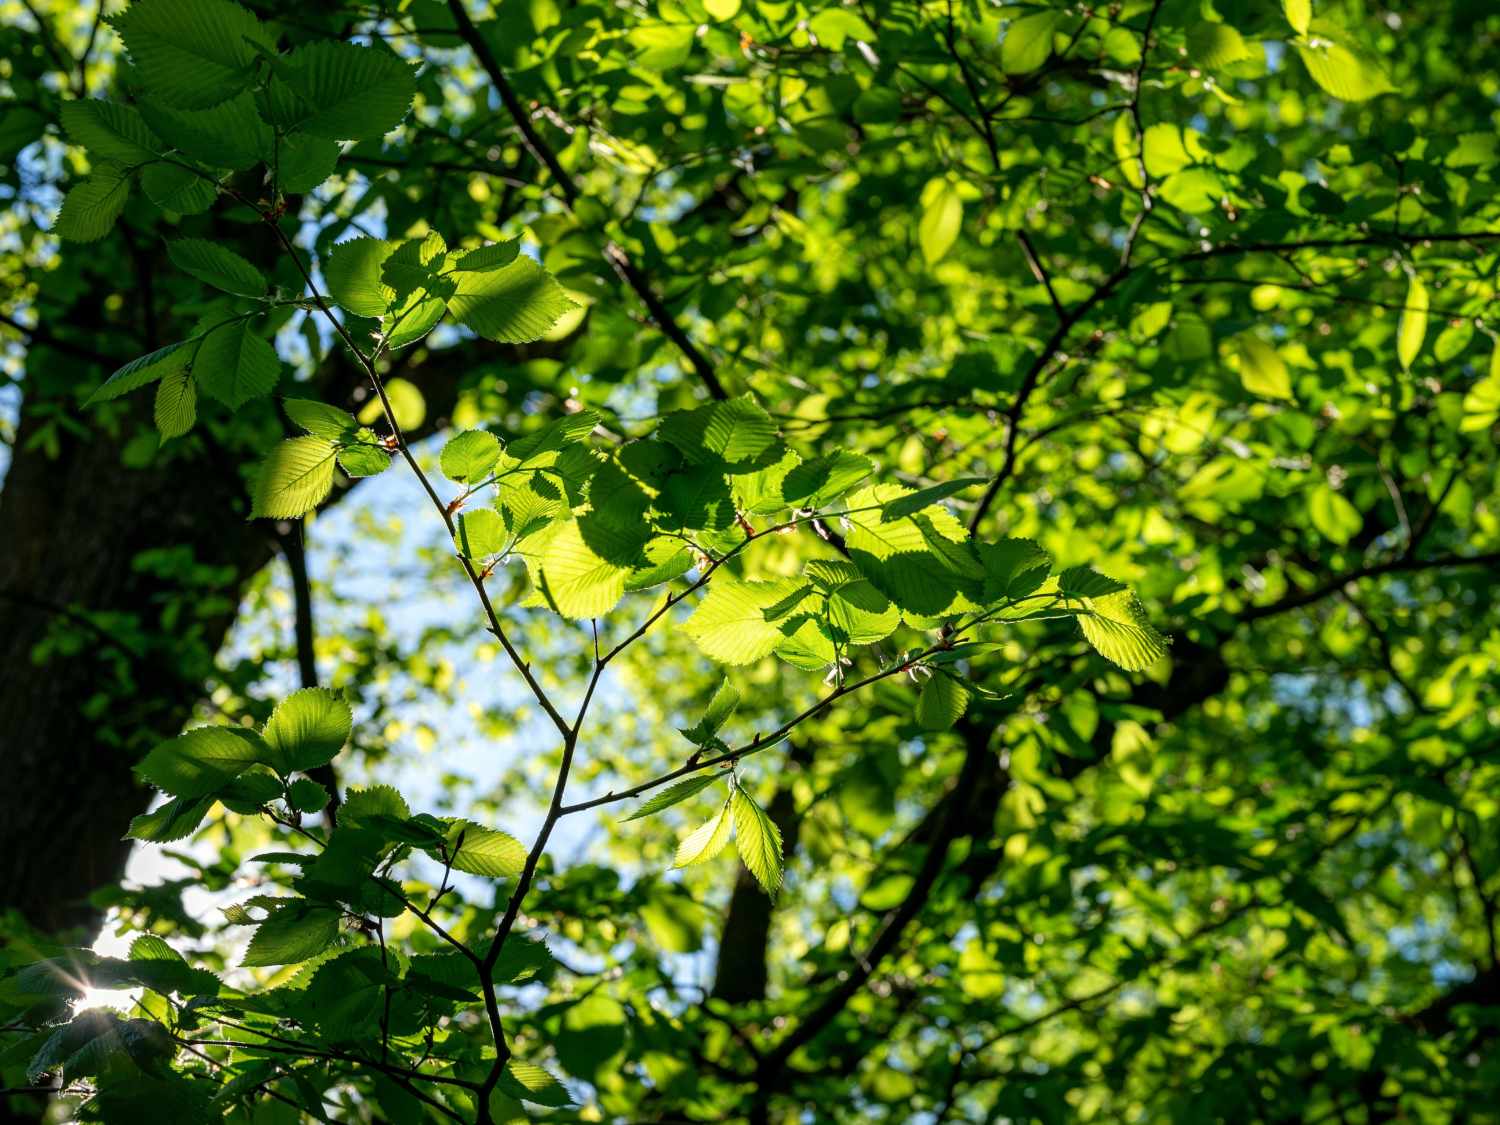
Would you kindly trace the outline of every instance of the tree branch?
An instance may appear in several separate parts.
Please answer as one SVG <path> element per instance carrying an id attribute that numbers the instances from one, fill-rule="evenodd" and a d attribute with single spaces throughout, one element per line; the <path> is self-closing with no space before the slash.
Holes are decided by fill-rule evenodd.
<path id="1" fill-rule="evenodd" d="M 448 7 L 454 19 L 460 37 L 471 49 L 521 133 L 527 149 L 551 174 L 570 210 L 581 196 L 578 186 L 551 148 L 534 127 L 529 113 L 512 86 L 490 47 L 473 23 L 461 0 L 448 0 Z M 603 254 L 612 267 L 640 298 L 657 326 L 682 353 L 714 399 L 725 400 L 728 396 L 714 365 L 695 344 L 663 303 L 646 276 L 632 263 L 624 249 L 610 241 Z"/>

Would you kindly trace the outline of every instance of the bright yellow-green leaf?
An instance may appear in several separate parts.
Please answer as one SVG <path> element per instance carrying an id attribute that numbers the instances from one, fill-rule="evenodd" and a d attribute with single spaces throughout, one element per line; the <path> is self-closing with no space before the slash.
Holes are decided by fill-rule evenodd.
<path id="1" fill-rule="evenodd" d="M 736 845 L 743 862 L 767 894 L 774 898 L 781 885 L 783 874 L 782 838 L 779 828 L 752 798 L 737 786 L 733 791 L 730 800 L 734 820 Z"/>
<path id="2" fill-rule="evenodd" d="M 1287 20 L 1297 34 L 1302 35 L 1307 33 L 1311 19 L 1311 0 L 1283 0 L 1283 8 Z"/>
<path id="3" fill-rule="evenodd" d="M 518 839 L 505 832 L 484 827 L 473 822 L 460 820 L 448 823 L 447 850 L 455 870 L 494 878 L 511 877 L 519 874 L 523 869 L 528 852 Z"/>
<path id="4" fill-rule="evenodd" d="M 1500 339 L 1497 339 L 1492 354 L 1488 374 L 1472 386 L 1463 399 L 1463 416 L 1460 426 L 1461 432 L 1475 432 L 1489 429 L 1500 417 Z"/>
<path id="5" fill-rule="evenodd" d="M 184 367 L 180 367 L 164 375 L 158 386 L 154 406 L 154 418 L 157 429 L 163 442 L 191 431 L 196 419 L 196 386 L 191 372 Z"/>
<path id="6" fill-rule="evenodd" d="M 1421 350 L 1426 334 L 1429 312 L 1429 298 L 1427 290 L 1417 274 L 1413 273 L 1410 278 L 1408 290 L 1401 315 L 1397 335 L 1398 358 L 1403 369 L 1409 370 Z"/>
<path id="7" fill-rule="evenodd" d="M 1191 214 L 1202 214 L 1216 209 L 1225 193 L 1223 182 L 1213 169 L 1195 166 L 1186 168 L 1166 178 L 1160 189 L 1160 197 L 1170 205 Z"/>
<path id="8" fill-rule="evenodd" d="M 1166 655 L 1168 648 L 1167 640 L 1152 626 L 1140 601 L 1131 590 L 1123 590 L 1100 597 L 1080 599 L 1088 612 L 1078 618 L 1087 641 L 1104 657 L 1127 671 L 1143 671 Z"/>
<path id="9" fill-rule="evenodd" d="M 1053 36 L 1063 18 L 1063 13 L 1055 11 L 1044 11 L 1021 17 L 1010 24 L 1001 45 L 1001 67 L 1008 74 L 1025 74 L 1040 68 L 1051 55 Z"/>
<path id="10" fill-rule="evenodd" d="M 684 630 L 712 660 L 731 665 L 747 664 L 769 655 L 784 638 L 782 623 L 791 613 L 799 594 L 810 590 L 801 580 L 743 581 L 722 573 L 710 583 L 709 593 L 684 625 Z"/>
<path id="11" fill-rule="evenodd" d="M 1325 538 L 1340 544 L 1347 543 L 1362 527 L 1363 521 L 1359 512 L 1342 494 L 1325 485 L 1319 485 L 1308 497 L 1309 514 L 1314 526 Z"/>
<path id="12" fill-rule="evenodd" d="M 731 803 L 727 800 L 716 815 L 685 838 L 677 850 L 673 866 L 679 868 L 705 862 L 715 857 L 729 841 L 733 824 L 731 817 Z"/>
<path id="13" fill-rule="evenodd" d="M 252 517 L 293 518 L 302 515 L 316 507 L 331 491 L 334 476 L 337 447 L 324 439 L 307 436 L 282 441 L 261 465 L 252 494 Z"/>
<path id="14" fill-rule="evenodd" d="M 1187 37 L 1188 58 L 1195 64 L 1206 69 L 1216 69 L 1250 58 L 1253 54 L 1237 29 L 1225 23 L 1208 20 L 1200 20 L 1189 29 Z"/>
<path id="15" fill-rule="evenodd" d="M 1247 334 L 1239 338 L 1236 348 L 1239 364 L 1240 382 L 1249 393 L 1263 397 L 1287 399 L 1292 398 L 1292 389 L 1288 370 L 1284 360 L 1277 350 L 1254 335 Z"/>
<path id="16" fill-rule="evenodd" d="M 968 689 L 954 678 L 941 672 L 935 672 L 923 684 L 917 700 L 917 720 L 922 729 L 936 732 L 950 729 L 966 710 L 970 696 Z"/>
<path id="17" fill-rule="evenodd" d="M 1395 90 L 1379 64 L 1362 53 L 1315 32 L 1307 40 L 1296 42 L 1296 49 L 1309 73 L 1320 87 L 1330 94 L 1345 101 L 1362 101 Z"/>
<path id="18" fill-rule="evenodd" d="M 500 513 L 491 508 L 479 508 L 459 515 L 457 532 L 455 539 L 460 553 L 468 559 L 482 559 L 498 553 L 504 549 L 508 539 L 507 529 Z"/>
<path id="19" fill-rule="evenodd" d="M 1193 162 L 1193 157 L 1186 149 L 1181 131 L 1176 125 L 1166 122 L 1158 122 L 1147 127 L 1144 136 L 1144 157 L 1148 172 L 1154 177 L 1163 177 L 1179 171 Z M 1134 160 L 1134 153 L 1130 152 L 1128 157 Z"/>
<path id="20" fill-rule="evenodd" d="M 941 260 L 953 246 L 961 230 L 963 215 L 963 204 L 955 185 L 943 177 L 929 182 L 922 196 L 923 207 L 918 226 L 918 237 L 925 261 L 930 266 Z"/>

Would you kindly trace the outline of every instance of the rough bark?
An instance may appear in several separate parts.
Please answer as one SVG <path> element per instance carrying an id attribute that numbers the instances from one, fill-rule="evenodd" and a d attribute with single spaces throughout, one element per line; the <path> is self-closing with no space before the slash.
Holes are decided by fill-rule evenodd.
<path id="1" fill-rule="evenodd" d="M 48 415 L 42 410 L 23 410 L 13 461 L 0 496 L 0 726 L 0 909 L 17 909 L 29 922 L 48 931 L 87 925 L 95 918 L 86 896 L 120 873 L 130 846 L 122 838 L 131 817 L 143 810 L 149 798 L 129 772 L 141 738 L 170 735 L 185 722 L 206 670 L 193 654 L 216 651 L 233 618 L 233 608 L 177 623 L 175 643 L 146 645 L 112 636 L 105 614 L 139 614 L 146 625 L 165 629 L 158 615 L 183 590 L 172 580 L 131 565 L 142 551 L 180 545 L 199 563 L 226 568 L 233 578 L 220 591 L 234 607 L 243 582 L 269 559 L 271 547 L 263 528 L 231 513 L 243 493 L 236 475 L 205 458 L 162 458 L 143 470 L 123 469 L 117 445 L 101 436 L 80 439 L 68 434 L 54 459 L 33 444 Z M 74 652 L 39 651 L 60 626 L 85 642 Z"/>
<path id="2" fill-rule="evenodd" d="M 38 438 L 59 402 L 24 400 L 11 466 L 0 491 L 0 751 L 0 916 L 11 909 L 44 931 L 88 931 L 100 918 L 88 895 L 121 875 L 130 847 L 122 838 L 131 818 L 146 809 L 151 797 L 130 772 L 134 759 L 155 741 L 178 732 L 191 714 L 234 617 L 246 582 L 273 557 L 282 528 L 264 521 L 247 522 L 245 488 L 236 463 L 247 459 L 190 439 L 180 441 L 139 470 L 122 467 L 120 447 L 85 417 L 86 434 L 65 430 L 54 456 Z M 428 403 L 428 430 L 443 423 L 466 373 L 499 354 L 490 344 L 482 358 L 468 346 L 442 351 L 404 374 L 422 387 Z M 176 576 L 133 565 L 142 552 L 174 548 L 189 552 L 194 564 L 217 568 L 223 577 L 197 593 L 223 610 L 164 617 L 195 593 Z M 357 384 L 350 365 L 335 356 L 322 383 L 327 397 L 351 403 Z M 115 631 L 110 615 L 138 615 L 149 642 Z M 566 348 L 564 342 L 505 350 L 504 358 L 520 361 Z M 149 426 L 150 395 L 137 394 L 136 421 Z M 64 650 L 47 642 L 61 630 L 83 643 Z"/>

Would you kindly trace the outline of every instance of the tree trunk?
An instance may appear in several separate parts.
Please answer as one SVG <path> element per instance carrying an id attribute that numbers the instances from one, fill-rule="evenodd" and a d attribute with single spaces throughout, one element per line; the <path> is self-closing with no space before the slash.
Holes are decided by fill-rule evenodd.
<path id="1" fill-rule="evenodd" d="M 152 799 L 130 771 L 135 760 L 156 742 L 181 731 L 213 670 L 213 660 L 236 616 L 245 584 L 275 553 L 287 526 L 246 519 L 249 499 L 237 463 L 246 456 L 223 451 L 201 430 L 164 448 L 141 470 L 122 466 L 120 444 L 84 418 L 84 437 L 64 428 L 55 456 L 38 436 L 64 404 L 48 396 L 37 406 L 28 394 L 0 500 L 0 738 L 0 915 L 12 909 L 43 931 L 92 931 L 101 915 L 89 902 L 91 892 L 121 876 L 130 849 L 123 832 Z M 505 348 L 479 342 L 433 352 L 401 373 L 422 387 L 429 418 L 417 439 L 446 424 L 461 382 L 487 361 L 520 362 L 565 350 L 566 340 Z M 353 408 L 360 379 L 337 353 L 311 393 Z M 150 424 L 151 394 L 137 391 L 126 433 Z M 349 494 L 336 489 L 326 505 Z"/>
<path id="2" fill-rule="evenodd" d="M 118 446 L 101 433 L 81 439 L 65 432 L 58 456 L 50 458 L 36 440 L 49 412 L 24 409 L 0 504 L 0 723 L 0 910 L 13 909 L 43 930 L 86 927 L 98 919 L 87 898 L 92 890 L 120 875 L 130 846 L 122 838 L 132 816 L 144 810 L 150 798 L 130 770 L 143 745 L 178 732 L 188 716 L 237 609 L 241 587 L 270 557 L 272 545 L 264 526 L 245 521 L 242 484 L 233 469 L 205 456 L 162 454 L 143 470 L 124 469 Z M 199 617 L 192 609 L 190 590 L 176 575 L 190 567 L 224 568 L 225 580 L 201 591 L 215 607 Z M 181 550 L 184 561 L 160 569 L 138 565 L 141 552 L 169 548 Z"/>

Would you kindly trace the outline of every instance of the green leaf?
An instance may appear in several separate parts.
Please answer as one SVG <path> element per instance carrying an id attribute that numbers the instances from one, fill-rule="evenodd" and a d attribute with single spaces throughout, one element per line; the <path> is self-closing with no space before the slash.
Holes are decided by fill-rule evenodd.
<path id="1" fill-rule="evenodd" d="M 324 39 L 293 50 L 276 73 L 294 95 L 299 108 L 297 120 L 278 123 L 327 140 L 376 140 L 402 122 L 416 93 L 416 83 L 411 67 L 387 50 Z"/>
<path id="2" fill-rule="evenodd" d="M 1311 0 L 1283 0 L 1283 8 L 1286 19 L 1296 33 L 1304 36 L 1308 31 L 1311 19 Z"/>
<path id="3" fill-rule="evenodd" d="M 296 398 L 287 398 L 282 401 L 283 410 L 292 423 L 312 436 L 340 442 L 352 440 L 358 428 L 355 418 L 346 411 L 316 400 Z"/>
<path id="4" fill-rule="evenodd" d="M 337 462 L 347 475 L 353 478 L 363 478 L 378 475 L 389 467 L 392 461 L 392 454 L 384 448 L 364 443 L 345 446 L 340 449 L 337 456 Z"/>
<path id="5" fill-rule="evenodd" d="M 1209 20 L 1199 20 L 1188 29 L 1187 40 L 1188 58 L 1195 64 L 1205 69 L 1218 69 L 1252 57 L 1252 52 L 1237 29 L 1225 23 Z"/>
<path id="6" fill-rule="evenodd" d="M 453 869 L 467 873 L 496 878 L 507 878 L 519 875 L 524 868 L 528 851 L 519 840 L 505 832 L 484 827 L 471 821 L 456 820 L 448 822 L 447 845 Z M 438 855 L 437 849 L 430 849 L 431 854 Z"/>
<path id="7" fill-rule="evenodd" d="M 516 439 L 509 447 L 509 454 L 523 465 L 530 463 L 540 455 L 551 452 L 558 452 L 585 441 L 599 424 L 599 415 L 592 410 L 584 409 L 558 419 L 536 432 Z"/>
<path id="8" fill-rule="evenodd" d="M 60 116 L 63 127 L 72 142 L 87 149 L 96 158 L 136 164 L 151 160 L 164 146 L 148 127 L 137 110 L 123 103 L 93 99 L 64 102 L 60 109 Z"/>
<path id="9" fill-rule="evenodd" d="M 720 775 L 714 772 L 708 772 L 675 784 L 661 791 L 648 800 L 627 817 L 623 818 L 625 822 L 637 820 L 654 814 L 683 801 L 711 785 L 718 780 Z"/>
<path id="10" fill-rule="evenodd" d="M 695 744 L 701 746 L 708 744 L 739 705 L 740 694 L 727 679 L 720 684 L 703 715 L 692 728 L 682 730 L 682 734 Z"/>
<path id="11" fill-rule="evenodd" d="M 381 320 L 388 350 L 398 349 L 420 340 L 441 320 L 446 311 L 446 306 L 441 296 L 429 296 L 422 292 L 416 292 Z"/>
<path id="12" fill-rule="evenodd" d="M 484 246 L 461 253 L 453 264 L 453 271 L 490 272 L 506 267 L 516 260 L 519 252 L 520 239 L 510 239 L 505 241 Z"/>
<path id="13" fill-rule="evenodd" d="M 736 845 L 741 859 L 768 895 L 774 899 L 782 883 L 783 873 L 782 840 L 780 830 L 770 818 L 744 790 L 736 785 L 731 794 L 730 802 L 733 812 Z"/>
<path id="14" fill-rule="evenodd" d="M 657 433 L 659 438 L 677 448 L 692 464 L 721 466 L 730 471 L 738 469 L 750 470 L 761 467 L 759 463 L 772 449 L 777 437 L 777 425 L 749 395 L 667 415 L 660 422 Z"/>
<path id="15" fill-rule="evenodd" d="M 1026 539 L 1011 538 L 977 545 L 977 554 L 985 572 L 982 600 L 988 604 L 1011 598 L 1024 597 L 1036 591 L 1046 579 L 1050 571 L 1051 558 L 1036 542 Z"/>
<path id="16" fill-rule="evenodd" d="M 559 1081 L 544 1068 L 536 1064 L 510 1059 L 496 1087 L 496 1092 L 512 1098 L 552 1108 L 562 1108 L 573 1104 L 566 1090 Z M 510 1118 L 497 1115 L 496 1120 L 505 1120 Z"/>
<path id="17" fill-rule="evenodd" d="M 1353 504 L 1341 494 L 1325 484 L 1313 489 L 1308 498 L 1309 514 L 1314 527 L 1325 537 L 1331 541 L 1340 544 L 1348 543 L 1363 527 L 1363 518 Z"/>
<path id="18" fill-rule="evenodd" d="M 882 522 L 889 522 L 908 517 L 966 489 L 989 484 L 988 477 L 967 477 L 941 483 L 899 497 L 882 505 L 880 514 Z"/>
<path id="19" fill-rule="evenodd" d="M 684 630 L 707 656 L 723 664 L 734 665 L 749 664 L 770 654 L 784 638 L 781 623 L 810 588 L 802 580 L 744 581 L 721 573 L 710 585 L 709 593 L 684 624 Z"/>
<path id="20" fill-rule="evenodd" d="M 294 194 L 308 192 L 319 186 L 334 173 L 343 150 L 337 142 L 297 133 L 281 136 L 271 163 L 275 171 L 275 182 L 282 192 Z"/>
<path id="21" fill-rule="evenodd" d="M 340 914 L 338 910 L 302 900 L 291 900 L 258 926 L 241 963 L 245 967 L 261 967 L 300 963 L 321 954 L 335 942 L 338 936 Z"/>
<path id="22" fill-rule="evenodd" d="M 1363 101 L 1395 90 L 1377 62 L 1358 51 L 1336 41 L 1336 33 L 1330 33 L 1320 21 L 1310 28 L 1310 38 L 1295 43 L 1298 55 L 1317 84 L 1328 93 L 1345 101 Z"/>
<path id="23" fill-rule="evenodd" d="M 1491 356 L 1488 374 L 1471 386 L 1463 398 L 1462 407 L 1463 416 L 1459 427 L 1461 432 L 1468 433 L 1488 430 L 1500 417 L 1500 338 L 1497 337 Z"/>
<path id="24" fill-rule="evenodd" d="M 1247 334 L 1239 338 L 1236 348 L 1238 356 L 1240 381 L 1245 390 L 1252 394 L 1269 398 L 1292 399 L 1291 381 L 1285 362 L 1278 351 L 1255 336 Z"/>
<path id="25" fill-rule="evenodd" d="M 150 165 L 142 172 L 141 183 L 146 196 L 160 209 L 184 215 L 200 213 L 209 209 L 217 199 L 218 189 L 215 182 L 181 165 L 159 163 Z"/>
<path id="26" fill-rule="evenodd" d="M 196 421 L 196 393 L 195 382 L 189 370 L 184 366 L 166 374 L 158 386 L 154 407 L 154 420 L 162 442 L 188 433 Z"/>
<path id="27" fill-rule="evenodd" d="M 1100 597 L 1083 599 L 1090 612 L 1079 616 L 1078 620 L 1086 639 L 1104 657 L 1127 671 L 1140 671 L 1150 667 L 1167 654 L 1168 642 L 1150 623 L 1138 598 L 1130 590 L 1123 590 Z"/>
<path id="28" fill-rule="evenodd" d="M 1063 571 L 1058 575 L 1058 589 L 1065 597 L 1078 598 L 1094 598 L 1116 593 L 1127 589 L 1126 584 L 1098 572 L 1086 566 L 1076 566 Z"/>
<path id="29" fill-rule="evenodd" d="M 225 292 L 246 297 L 258 298 L 266 296 L 268 284 L 259 270 L 237 253 L 205 239 L 181 239 L 168 244 L 168 256 L 177 267 L 192 276 Z"/>
<path id="30" fill-rule="evenodd" d="M 710 860 L 720 853 L 729 840 L 733 826 L 730 801 L 726 801 L 715 816 L 691 833 L 679 844 L 672 867 L 678 868 L 699 864 Z"/>
<path id="31" fill-rule="evenodd" d="M 127 838 L 153 842 L 170 842 L 187 837 L 195 831 L 215 802 L 213 797 L 195 798 L 178 797 L 171 800 L 154 810 L 135 816 L 131 821 L 126 834 Z"/>
<path id="32" fill-rule="evenodd" d="M 501 453 L 501 442 L 494 434 L 480 430 L 462 432 L 446 443 L 440 455 L 440 466 L 445 476 L 457 483 L 476 484 L 490 476 Z"/>
<path id="33" fill-rule="evenodd" d="M 319 783 L 309 778 L 299 778 L 288 787 L 287 796 L 289 803 L 296 809 L 304 813 L 319 813 L 328 805 L 330 799 L 328 791 Z"/>
<path id="34" fill-rule="evenodd" d="M 922 195 L 922 212 L 918 224 L 918 240 L 926 263 L 930 266 L 941 260 L 953 246 L 961 230 L 963 217 L 963 203 L 956 186 L 944 177 L 929 181 Z"/>
<path id="35" fill-rule="evenodd" d="M 183 154 L 214 168 L 243 171 L 270 157 L 275 143 L 274 133 L 257 114 L 252 94 L 244 93 L 209 109 L 193 110 L 175 109 L 146 100 L 140 103 L 140 112 L 152 130 Z"/>
<path id="36" fill-rule="evenodd" d="M 938 732 L 950 729 L 965 712 L 970 698 L 970 692 L 960 681 L 938 670 L 927 678 L 919 692 L 916 709 L 917 721 L 924 730 Z"/>
<path id="37" fill-rule="evenodd" d="M 194 729 L 158 745 L 133 768 L 142 778 L 172 796 L 191 798 L 203 797 L 215 793 L 252 765 L 268 760 L 269 750 L 261 738 L 246 730 L 221 726 L 208 726 Z"/>
<path id="38" fill-rule="evenodd" d="M 272 393 L 280 378 L 281 364 L 272 346 L 253 330 L 247 319 L 216 328 L 200 344 L 192 364 L 192 369 L 203 392 L 235 410 L 250 400 Z"/>
<path id="39" fill-rule="evenodd" d="M 513 263 L 500 269 L 478 272 L 455 273 L 456 290 L 448 305 L 450 313 L 461 323 L 486 339 L 499 342 L 518 343 L 534 341 L 544 336 L 563 314 L 576 307 L 553 278 L 529 257 L 518 257 Z"/>
<path id="40" fill-rule="evenodd" d="M 1429 295 L 1417 273 L 1411 273 L 1408 291 L 1401 315 L 1397 335 L 1397 348 L 1399 361 L 1403 370 L 1409 370 L 1420 353 L 1426 335 L 1429 313 Z"/>
<path id="41" fill-rule="evenodd" d="M 332 487 L 337 447 L 324 439 L 308 436 L 282 441 L 261 465 L 252 492 L 252 518 L 296 518 L 315 508 L 328 495 Z"/>
<path id="42" fill-rule="evenodd" d="M 868 42 L 875 40 L 876 34 L 864 18 L 848 7 L 830 7 L 818 12 L 808 22 L 809 30 L 816 36 L 820 43 L 835 52 L 842 50 L 846 41 L 851 38 Z"/>
<path id="43" fill-rule="evenodd" d="M 258 55 L 252 42 L 274 52 L 275 42 L 252 14 L 229 0 L 135 0 L 113 22 L 147 91 L 166 105 L 184 109 L 204 109 L 219 104 L 245 89 L 254 78 L 254 66 Z"/>
<path id="44" fill-rule="evenodd" d="M 86 400 L 86 406 L 113 399 L 130 391 L 149 384 L 187 366 L 194 350 L 187 341 L 169 345 L 131 361 L 118 369 Z"/>
<path id="45" fill-rule="evenodd" d="M 442 237 L 435 232 L 429 232 L 425 237 L 405 240 L 382 264 L 382 278 L 385 284 L 392 289 L 398 302 L 406 301 L 413 293 L 439 293 L 445 300 L 454 291 L 454 282 L 442 274 L 447 258 L 447 247 Z"/>
<path id="46" fill-rule="evenodd" d="M 1000 56 L 1002 70 L 1008 74 L 1025 74 L 1040 68 L 1052 53 L 1053 36 L 1063 18 L 1063 12 L 1045 11 L 1024 16 L 1011 22 L 1002 41 Z"/>
<path id="47" fill-rule="evenodd" d="M 573 520 L 566 523 L 549 542 L 538 564 L 539 582 L 546 597 L 559 614 L 574 619 L 596 618 L 607 614 L 623 596 L 627 579 L 634 568 L 632 564 L 614 561 L 601 555 L 584 535 L 581 521 Z M 617 537 L 622 542 L 632 541 L 642 546 L 630 532 Z M 594 524 L 596 530 L 602 533 L 610 529 Z"/>
<path id="48" fill-rule="evenodd" d="M 833 454 L 812 459 L 792 468 L 782 482 L 781 493 L 789 505 L 814 509 L 820 508 L 839 498 L 870 474 L 874 467 L 870 460 L 860 455 L 841 450 Z"/>
<path id="49" fill-rule="evenodd" d="M 384 261 L 396 250 L 397 243 L 366 237 L 362 237 L 335 245 L 322 267 L 329 294 L 345 310 L 355 315 L 373 318 L 382 318 L 394 298 L 394 291 L 381 280 Z"/>
<path id="50" fill-rule="evenodd" d="M 1202 214 L 1216 210 L 1225 192 L 1224 182 L 1214 170 L 1203 167 L 1189 167 L 1171 175 L 1162 183 L 1160 194 L 1163 200 L 1172 206 L 1192 214 Z"/>
<path id="51" fill-rule="evenodd" d="M 900 609 L 853 565 L 845 563 L 810 563 L 808 569 L 809 577 L 821 570 L 839 572 L 836 581 L 826 584 L 826 627 L 831 636 L 842 644 L 871 644 L 886 638 L 900 625 L 902 617 Z"/>
<path id="52" fill-rule="evenodd" d="M 934 617 L 950 610 L 962 594 L 973 598 L 981 593 L 985 572 L 972 548 L 966 527 L 941 506 L 930 506 L 908 517 L 888 522 L 869 509 L 911 494 L 911 490 L 891 483 L 864 488 L 849 497 L 847 547 L 858 570 L 901 609 L 919 617 Z"/>
<path id="53" fill-rule="evenodd" d="M 505 549 L 509 536 L 505 523 L 500 514 L 492 509 L 482 508 L 459 516 L 457 532 L 455 538 L 460 554 L 469 559 L 483 559 L 499 553 Z"/>
<path id="54" fill-rule="evenodd" d="M 280 702 L 265 725 L 263 736 L 276 755 L 275 763 L 283 775 L 294 770 L 307 771 L 332 761 L 348 740 L 352 730 L 352 710 L 342 694 L 331 689 L 307 688 L 293 693 Z"/>
<path id="55" fill-rule="evenodd" d="M 130 188 L 130 177 L 121 170 L 102 164 L 93 174 L 69 190 L 53 225 L 53 232 L 66 241 L 91 242 L 103 238 L 112 230 L 128 199 Z"/>

